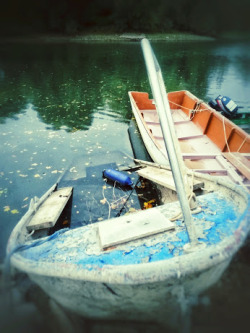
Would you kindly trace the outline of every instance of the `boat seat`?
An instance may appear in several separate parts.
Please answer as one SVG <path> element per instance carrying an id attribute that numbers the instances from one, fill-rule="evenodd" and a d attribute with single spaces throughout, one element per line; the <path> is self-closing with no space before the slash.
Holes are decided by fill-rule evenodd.
<path id="1" fill-rule="evenodd" d="M 98 227 L 100 241 L 102 249 L 104 250 L 114 246 L 122 244 L 138 239 L 150 236 L 173 229 L 175 228 L 175 224 L 168 219 L 160 210 L 156 209 L 146 209 L 148 210 L 143 210 L 134 214 L 125 215 L 118 218 L 105 221 L 100 223 Z"/>
<path id="2" fill-rule="evenodd" d="M 57 190 L 50 195 L 47 199 L 39 208 L 27 226 L 28 231 L 36 230 L 45 229 L 53 227 L 56 223 L 62 212 L 67 203 L 72 195 L 73 187 L 66 187 Z"/>

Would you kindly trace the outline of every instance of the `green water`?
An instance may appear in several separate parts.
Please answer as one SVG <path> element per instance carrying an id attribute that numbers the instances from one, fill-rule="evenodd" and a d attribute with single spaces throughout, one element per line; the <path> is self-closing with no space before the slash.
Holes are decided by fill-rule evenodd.
<path id="1" fill-rule="evenodd" d="M 74 159 L 83 156 L 87 158 L 98 152 L 103 154 L 104 162 L 107 151 L 119 150 L 132 157 L 132 150 L 127 131 L 132 114 L 128 97 L 128 90 L 150 91 L 139 42 L 129 43 L 35 44 L 0 45 L 0 229 L 0 262 L 4 259 L 6 243 L 11 231 L 26 210 L 30 199 L 35 196 L 40 196 L 51 186 Z M 250 112 L 249 94 L 250 90 L 250 45 L 245 43 L 193 42 L 156 42 L 153 46 L 162 70 L 168 91 L 185 89 L 189 90 L 202 99 L 207 101 L 221 94 L 229 96 L 241 107 L 240 111 Z M 249 117 L 238 121 L 249 129 Z M 239 258 L 232 275 L 237 277 L 237 266 L 246 257 Z M 200 318 L 205 317 L 204 311 L 212 311 L 207 305 Z M 226 289 L 221 286 L 219 289 L 223 296 Z M 216 317 L 217 327 L 221 321 Z M 229 279 L 229 286 L 235 282 Z M 247 271 L 244 267 L 242 275 Z M 205 325 L 201 319 L 201 325 Z"/>

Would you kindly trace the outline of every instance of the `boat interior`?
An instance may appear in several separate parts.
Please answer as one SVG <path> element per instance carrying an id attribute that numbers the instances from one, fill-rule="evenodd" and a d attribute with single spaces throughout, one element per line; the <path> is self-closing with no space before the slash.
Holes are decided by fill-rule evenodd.
<path id="1" fill-rule="evenodd" d="M 229 120 L 187 91 L 168 92 L 168 98 L 173 120 L 183 159 L 187 167 L 196 171 L 221 176 L 225 176 L 237 183 L 242 184 L 242 177 L 244 180 L 244 185 L 250 189 L 250 136 L 244 131 Z M 160 150 L 166 154 L 166 151 L 158 115 L 156 111 L 154 100 L 149 98 L 149 94 L 141 92 L 130 92 L 135 102 L 147 129 L 152 138 Z"/>

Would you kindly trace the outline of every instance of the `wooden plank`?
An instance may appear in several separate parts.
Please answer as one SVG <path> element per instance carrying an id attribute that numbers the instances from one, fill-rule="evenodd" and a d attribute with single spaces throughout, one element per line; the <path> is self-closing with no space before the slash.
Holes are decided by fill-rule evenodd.
<path id="1" fill-rule="evenodd" d="M 172 172 L 167 170 L 162 169 L 153 167 L 146 167 L 136 172 L 142 177 L 150 180 L 158 184 L 166 187 L 174 191 L 176 191 L 174 180 L 172 174 Z M 193 190 L 204 187 L 204 182 L 198 181 L 194 179 L 193 184 Z"/>
<path id="2" fill-rule="evenodd" d="M 175 228 L 174 223 L 170 222 L 159 210 L 155 209 L 149 209 L 147 210 L 141 211 L 110 220 L 106 222 L 101 222 L 98 227 L 100 240 L 102 249 L 108 248 L 108 247 L 125 243 L 130 241 L 149 236 L 162 232 Z"/>
<path id="3" fill-rule="evenodd" d="M 211 159 L 215 159 L 218 154 L 211 154 L 207 153 L 209 154 L 192 153 L 182 153 L 182 156 L 185 161 L 185 159 L 196 160 Z"/>
<path id="4" fill-rule="evenodd" d="M 186 140 L 200 138 L 204 137 L 204 135 L 202 134 L 198 134 L 196 135 L 182 136 L 178 136 L 178 140 Z"/>
<path id="5" fill-rule="evenodd" d="M 67 187 L 58 190 L 52 193 L 48 198 L 41 206 L 36 213 L 27 226 L 27 230 L 31 231 L 32 230 L 37 230 L 41 229 L 50 228 L 54 226 L 62 212 L 64 208 L 71 196 L 73 188 L 71 187 Z"/>
<path id="6" fill-rule="evenodd" d="M 171 109 L 172 117 L 174 122 L 178 121 L 182 121 L 185 120 L 190 121 L 189 117 L 180 109 Z"/>
<path id="7" fill-rule="evenodd" d="M 243 178 L 242 180 L 242 176 L 241 176 L 237 173 L 235 169 L 227 160 L 223 155 L 220 155 L 216 157 L 216 159 L 220 164 L 222 166 L 227 170 L 228 174 L 234 182 L 239 183 L 237 184 L 242 184 Z"/>
<path id="8" fill-rule="evenodd" d="M 227 153 L 223 153 L 223 155 L 229 162 L 233 164 L 235 168 L 239 170 L 249 181 L 250 179 L 250 161 L 248 161 L 248 159 L 240 153 L 233 153 L 229 152 Z"/>
<path id="9" fill-rule="evenodd" d="M 212 174 L 220 174 L 222 176 L 227 176 L 228 174 L 228 170 L 224 169 L 191 169 L 194 171 L 199 173 Z"/>
<path id="10" fill-rule="evenodd" d="M 188 120 L 181 120 L 179 121 L 174 121 L 174 124 L 177 125 L 187 125 L 192 121 Z"/>

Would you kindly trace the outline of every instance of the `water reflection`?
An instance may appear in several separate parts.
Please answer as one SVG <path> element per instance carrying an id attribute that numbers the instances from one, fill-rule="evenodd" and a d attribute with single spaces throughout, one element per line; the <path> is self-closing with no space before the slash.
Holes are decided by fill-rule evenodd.
<path id="1" fill-rule="evenodd" d="M 137 44 L 131 49 L 123 45 L 108 46 L 103 44 L 80 45 L 36 46 L 36 51 L 29 44 L 17 54 L 14 46 L 12 46 L 11 57 L 2 61 L 7 73 L 3 88 L 1 92 L 1 111 L 2 120 L 18 112 L 28 103 L 32 103 L 39 114 L 41 121 L 51 125 L 53 129 L 59 129 L 62 125 L 71 130 L 87 130 L 92 124 L 95 111 L 100 108 L 111 110 L 114 115 L 118 114 L 120 122 L 127 120 L 129 113 L 127 99 L 127 91 L 131 81 L 131 76 L 126 68 L 133 68 L 133 75 L 139 74 L 138 68 L 132 55 L 133 49 L 140 49 Z"/>
<path id="2" fill-rule="evenodd" d="M 69 131 L 78 129 L 86 130 L 91 126 L 95 111 L 99 108 L 111 110 L 113 114 L 121 116 L 118 121 L 126 120 L 130 115 L 130 110 L 127 97 L 127 90 L 149 90 L 149 88 L 139 44 L 103 44 L 91 44 L 45 45 L 33 45 L 1 47 L 1 76 L 0 109 L 1 121 L 18 113 L 24 108 L 27 103 L 32 103 L 39 114 L 41 121 L 51 125 L 53 129 L 58 129 L 62 126 L 67 127 Z M 244 44 L 234 45 L 211 43 L 165 43 L 161 42 L 154 44 L 155 51 L 159 59 L 167 87 L 169 91 L 185 89 L 193 92 L 199 97 L 206 100 L 217 97 L 218 94 L 228 95 L 240 105 L 248 108 L 246 91 L 249 91 L 249 75 L 250 71 L 249 46 Z"/>

